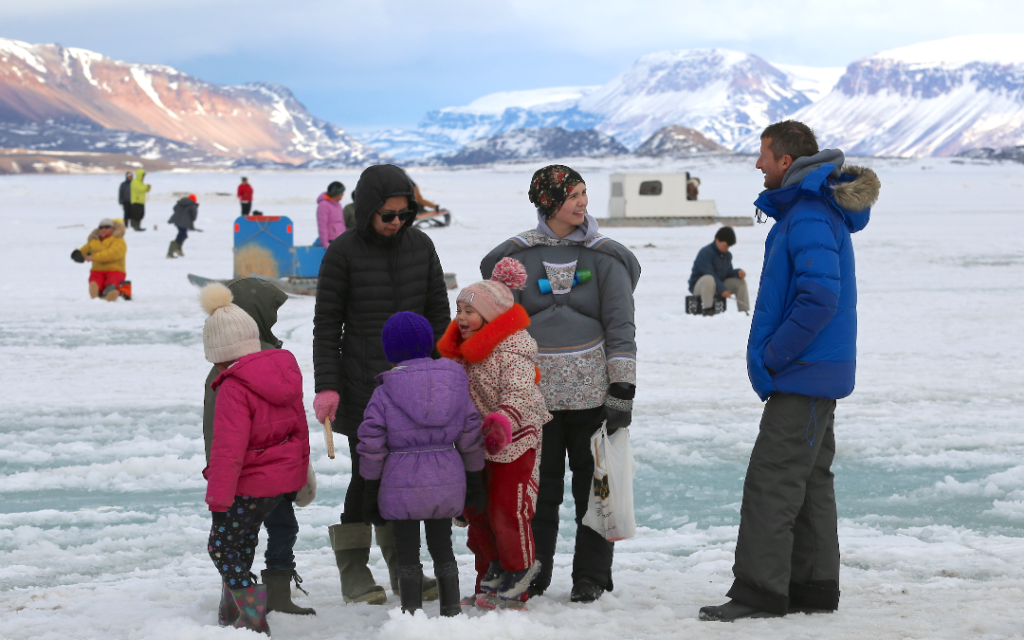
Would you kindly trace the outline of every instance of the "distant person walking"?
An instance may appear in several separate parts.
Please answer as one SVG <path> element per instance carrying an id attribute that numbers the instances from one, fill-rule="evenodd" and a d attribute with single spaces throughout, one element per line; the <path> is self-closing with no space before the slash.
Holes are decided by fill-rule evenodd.
<path id="1" fill-rule="evenodd" d="M 126 172 L 124 181 L 119 186 L 119 197 L 118 201 L 123 209 L 123 220 L 127 225 L 131 218 L 131 184 L 133 177 L 132 172 Z"/>
<path id="2" fill-rule="evenodd" d="M 345 187 L 341 182 L 335 181 L 330 183 L 326 191 L 320 194 L 317 199 L 317 214 L 318 237 L 321 246 L 328 247 L 333 240 L 345 232 L 346 228 L 343 210 L 340 203 L 345 191 Z"/>
<path id="3" fill-rule="evenodd" d="M 712 243 L 700 249 L 693 264 L 689 284 L 690 291 L 694 296 L 700 296 L 704 315 L 714 315 L 714 299 L 716 295 L 726 298 L 736 295 L 737 310 L 741 312 L 749 312 L 749 301 L 747 285 L 745 278 L 745 270 L 733 268 L 730 247 L 736 244 L 735 231 L 729 226 L 718 228 Z"/>
<path id="4" fill-rule="evenodd" d="M 131 183 L 130 193 L 131 209 L 131 226 L 136 231 L 143 231 L 146 229 L 140 226 L 145 214 L 145 205 L 148 193 L 151 189 L 151 185 L 145 184 L 144 179 L 146 173 L 144 169 L 138 169 Z"/>
<path id="5" fill-rule="evenodd" d="M 188 236 L 188 230 L 195 230 L 194 224 L 198 214 L 198 206 L 197 198 L 193 193 L 188 196 L 181 198 L 174 206 L 173 213 L 167 222 L 176 226 L 178 230 L 177 238 L 170 242 L 166 258 L 184 257 L 182 246 Z"/>
<path id="6" fill-rule="evenodd" d="M 703 607 L 698 614 L 701 620 L 730 621 L 742 618 L 780 616 L 792 611 L 833 611 L 838 609 L 840 561 L 836 502 L 831 467 L 835 453 L 834 416 L 837 400 L 853 393 L 855 379 L 857 287 L 851 234 L 865 228 L 881 185 L 871 169 L 844 165 L 844 153 L 837 149 L 819 150 L 813 131 L 802 123 L 790 120 L 769 125 L 761 135 L 761 148 L 756 167 L 763 172 L 765 189 L 754 203 L 757 209 L 776 221 L 766 237 L 761 279 L 747 347 L 747 372 L 755 392 L 766 402 L 744 483 L 730 601 L 724 605 Z"/>
<path id="7" fill-rule="evenodd" d="M 237 189 L 237 196 L 241 205 L 241 215 L 248 216 L 251 210 L 253 195 L 253 188 L 248 182 L 247 177 L 242 177 L 241 182 Z"/>

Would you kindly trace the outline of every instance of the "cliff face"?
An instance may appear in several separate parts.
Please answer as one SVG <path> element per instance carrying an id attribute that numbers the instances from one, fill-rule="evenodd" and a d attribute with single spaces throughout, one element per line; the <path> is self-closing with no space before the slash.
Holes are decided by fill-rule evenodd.
<path id="1" fill-rule="evenodd" d="M 341 128 L 311 116 L 286 88 L 266 82 L 227 87 L 208 83 L 166 66 L 126 63 L 86 50 L 50 45 L 36 45 L 0 38 L 0 122 L 8 126 L 23 124 L 45 129 L 48 124 L 65 127 L 75 125 L 141 134 L 185 144 L 211 156 L 232 159 L 262 160 L 297 165 L 313 160 L 331 159 L 344 164 L 365 164 L 379 160 L 377 152 L 347 135 Z M 89 147 L 87 142 L 67 139 L 65 145 Z M 62 150 L 84 151 L 101 149 L 78 148 Z"/>

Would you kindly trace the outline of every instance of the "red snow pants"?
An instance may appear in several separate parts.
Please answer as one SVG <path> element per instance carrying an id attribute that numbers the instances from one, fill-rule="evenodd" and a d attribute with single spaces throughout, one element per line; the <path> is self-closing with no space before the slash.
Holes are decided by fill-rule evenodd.
<path id="1" fill-rule="evenodd" d="M 537 490 L 536 480 L 534 475 L 538 452 L 532 448 L 510 463 L 485 462 L 484 479 L 488 501 L 484 513 L 467 506 L 462 516 L 469 522 L 468 547 L 474 553 L 477 572 L 476 593 L 480 592 L 479 583 L 492 561 L 499 560 L 504 571 L 518 571 L 528 568 L 535 560 L 535 549 L 532 528 L 532 519 L 535 511 Z"/>
<path id="2" fill-rule="evenodd" d="M 116 286 L 120 284 L 124 281 L 126 276 L 125 272 L 115 271 L 91 271 L 88 281 L 97 283 L 101 295 L 106 287 L 110 285 Z"/>

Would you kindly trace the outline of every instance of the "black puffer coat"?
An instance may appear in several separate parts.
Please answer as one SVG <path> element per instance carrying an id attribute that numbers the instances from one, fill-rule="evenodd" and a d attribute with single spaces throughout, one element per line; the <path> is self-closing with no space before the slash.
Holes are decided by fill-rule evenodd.
<path id="1" fill-rule="evenodd" d="M 433 326 L 435 343 L 442 337 L 451 318 L 449 301 L 440 262 L 431 239 L 409 222 L 393 237 L 384 237 L 373 230 L 371 218 L 389 197 L 404 195 L 414 204 L 412 185 L 403 170 L 391 164 L 368 167 L 362 174 L 356 188 L 356 225 L 335 239 L 328 248 L 320 268 L 314 320 L 313 360 L 316 392 L 335 389 L 341 395 L 333 430 L 346 435 L 355 435 L 363 419 L 363 413 L 377 385 L 374 377 L 391 368 L 385 357 L 381 337 L 384 324 L 397 311 L 412 311 L 425 316 Z"/>

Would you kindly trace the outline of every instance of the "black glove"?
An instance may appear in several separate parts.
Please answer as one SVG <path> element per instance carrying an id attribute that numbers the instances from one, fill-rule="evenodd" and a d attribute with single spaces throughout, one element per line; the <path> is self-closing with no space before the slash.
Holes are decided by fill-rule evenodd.
<path id="1" fill-rule="evenodd" d="M 75 249 L 71 254 L 71 259 L 78 263 L 84 263 L 85 261 L 84 256 L 80 249 Z"/>
<path id="2" fill-rule="evenodd" d="M 628 427 L 631 423 L 632 401 L 635 395 L 635 386 L 627 383 L 617 382 L 610 385 L 608 391 L 608 396 L 600 414 L 600 421 L 605 422 L 609 436 L 622 427 Z"/>
<path id="3" fill-rule="evenodd" d="M 385 525 L 387 521 L 381 516 L 378 503 L 378 498 L 381 482 L 381 480 L 366 480 L 363 496 L 363 522 L 368 525 L 374 524 L 379 526 Z"/>
<path id="4" fill-rule="evenodd" d="M 219 526 L 223 525 L 226 521 L 227 517 L 227 512 L 221 512 L 215 511 L 211 512 L 213 524 L 215 526 Z"/>
<path id="5" fill-rule="evenodd" d="M 467 487 L 466 492 L 465 507 L 473 509 L 478 512 L 483 512 L 486 507 L 486 493 L 483 481 L 483 472 L 479 471 L 473 472 L 467 471 L 466 474 Z"/>

